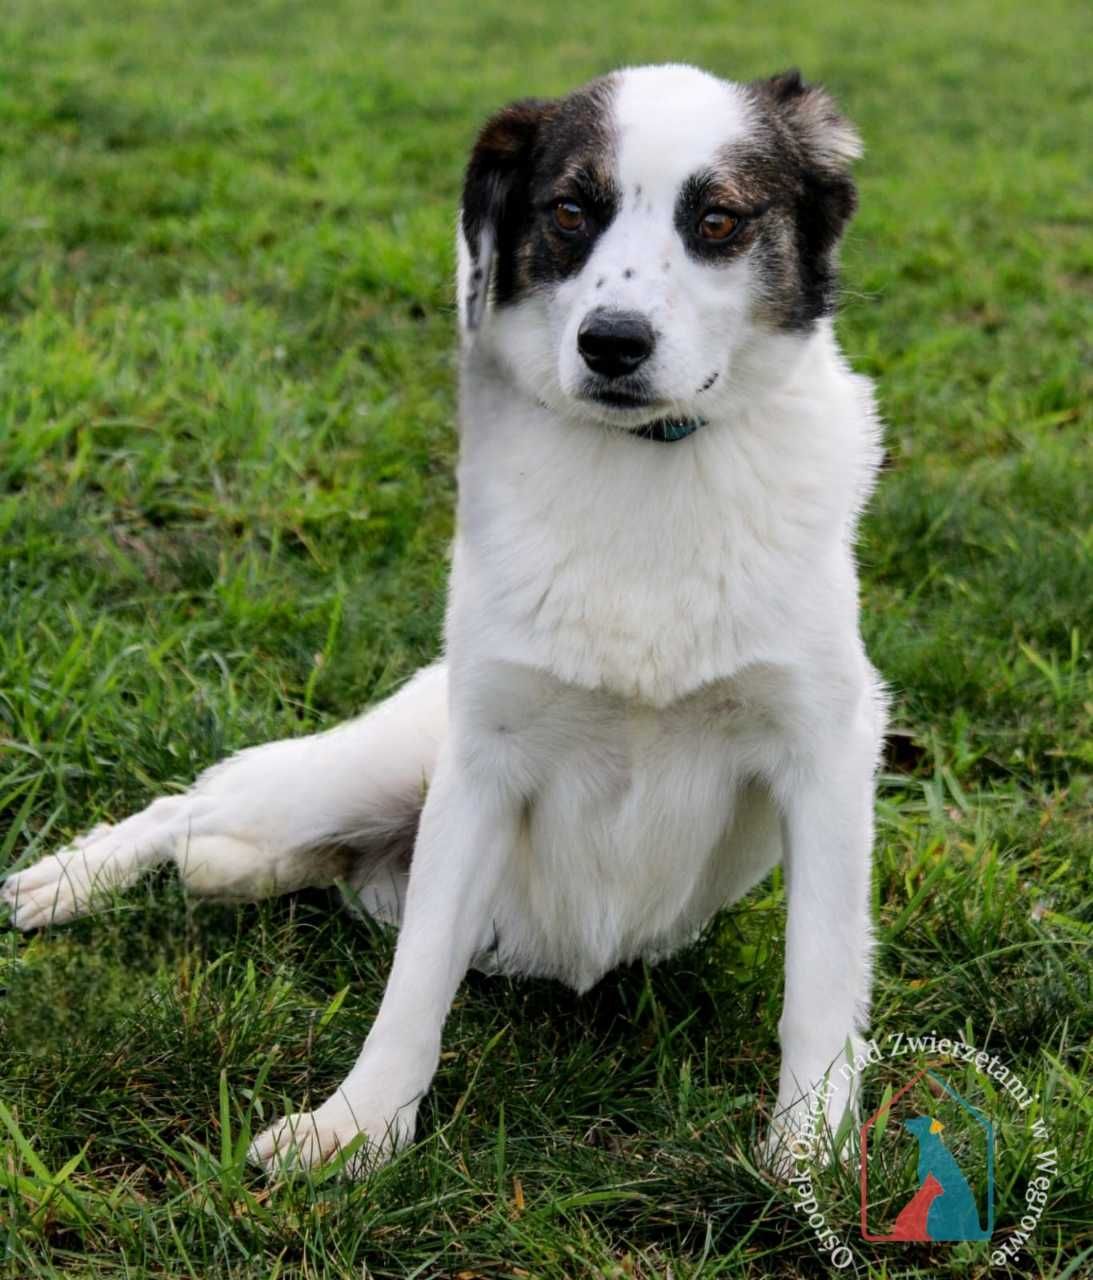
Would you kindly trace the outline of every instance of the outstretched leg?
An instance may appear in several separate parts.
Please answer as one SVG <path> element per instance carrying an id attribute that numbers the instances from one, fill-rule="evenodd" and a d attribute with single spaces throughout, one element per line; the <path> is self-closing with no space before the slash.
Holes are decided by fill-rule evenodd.
<path id="1" fill-rule="evenodd" d="M 441 663 L 422 670 L 397 693 L 361 717 L 327 733 L 275 742 L 241 752 L 204 773 L 185 795 L 160 799 L 119 824 L 98 826 L 65 849 L 9 877 L 0 889 L 17 928 L 29 929 L 86 915 L 112 891 L 134 883 L 147 869 L 173 860 L 188 890 L 207 897 L 244 901 L 348 879 L 365 899 L 372 880 L 382 884 L 405 872 L 388 867 L 411 850 L 425 793 L 447 730 L 447 669 Z"/>

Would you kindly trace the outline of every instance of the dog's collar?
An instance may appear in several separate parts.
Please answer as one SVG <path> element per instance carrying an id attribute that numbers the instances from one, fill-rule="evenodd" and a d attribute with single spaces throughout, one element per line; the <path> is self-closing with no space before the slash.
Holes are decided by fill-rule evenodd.
<path id="1" fill-rule="evenodd" d="M 691 435 L 705 424 L 703 420 L 692 418 L 665 418 L 632 430 L 630 434 L 639 438 L 660 443 L 674 443 Z"/>
<path id="2" fill-rule="evenodd" d="M 706 424 L 705 420 L 696 418 L 664 418 L 637 428 L 627 429 L 627 434 L 637 438 L 659 443 L 674 443 L 686 438 Z M 538 400 L 540 407 L 549 411 L 550 407 L 544 400 Z"/>

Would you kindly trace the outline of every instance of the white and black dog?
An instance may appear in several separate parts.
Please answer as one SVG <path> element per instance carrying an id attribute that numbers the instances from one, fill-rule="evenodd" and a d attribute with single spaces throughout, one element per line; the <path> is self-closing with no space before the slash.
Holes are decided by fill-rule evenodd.
<path id="1" fill-rule="evenodd" d="M 443 658 L 363 717 L 326 734 L 256 747 L 212 768 L 192 787 L 11 876 L 2 890 L 20 929 L 79 916 L 150 867 L 173 859 L 190 891 L 239 900 L 337 882 L 374 916 L 400 926 L 392 972 L 371 1032 L 343 1085 L 313 1112 L 287 1117 L 255 1139 L 251 1157 L 264 1164 L 315 1165 L 364 1134 L 351 1168 L 362 1169 L 412 1138 L 418 1106 L 437 1068 L 445 1016 L 468 966 L 558 978 L 582 992 L 619 962 L 668 954 L 783 861 L 788 901 L 781 1070 L 772 1157 L 809 1124 L 815 1086 L 853 1052 L 867 1013 L 870 978 L 869 888 L 874 780 L 885 702 L 860 640 L 854 526 L 879 466 L 879 429 L 869 382 L 849 372 L 833 337 L 837 243 L 857 201 L 849 170 L 861 143 L 828 95 L 793 73 L 742 85 L 676 64 L 612 73 L 559 100 L 516 102 L 483 127 L 467 168 L 458 236 L 458 290 L 462 347 L 458 523 Z M 846 1093 L 819 1116 L 838 1125 Z"/>

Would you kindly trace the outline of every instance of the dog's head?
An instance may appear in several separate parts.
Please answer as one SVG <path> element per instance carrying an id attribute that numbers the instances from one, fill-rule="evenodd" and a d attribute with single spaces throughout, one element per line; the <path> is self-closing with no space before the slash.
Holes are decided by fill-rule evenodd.
<path id="1" fill-rule="evenodd" d="M 599 79 L 559 100 L 522 100 L 499 111 L 482 129 L 466 170 L 459 235 L 461 325 L 481 334 L 522 388 L 558 411 L 634 429 L 667 417 L 700 419 L 732 380 L 735 355 L 759 332 L 808 332 L 835 304 L 835 248 L 857 200 L 848 167 L 861 152 L 859 137 L 822 89 L 804 84 L 796 71 L 744 85 L 723 81 L 689 66 L 632 68 Z"/>

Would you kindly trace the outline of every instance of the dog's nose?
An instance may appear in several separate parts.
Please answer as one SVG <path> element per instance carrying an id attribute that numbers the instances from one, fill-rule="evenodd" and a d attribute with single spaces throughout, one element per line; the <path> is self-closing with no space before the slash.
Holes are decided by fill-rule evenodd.
<path id="1" fill-rule="evenodd" d="M 609 378 L 619 377 L 633 372 L 652 354 L 655 343 L 655 334 L 649 322 L 640 313 L 598 308 L 587 315 L 580 326 L 577 339 L 578 349 L 585 362 L 593 372 Z"/>

